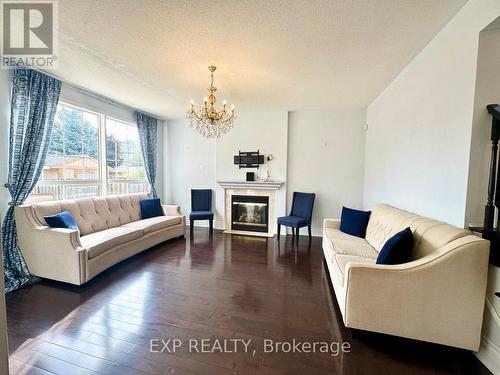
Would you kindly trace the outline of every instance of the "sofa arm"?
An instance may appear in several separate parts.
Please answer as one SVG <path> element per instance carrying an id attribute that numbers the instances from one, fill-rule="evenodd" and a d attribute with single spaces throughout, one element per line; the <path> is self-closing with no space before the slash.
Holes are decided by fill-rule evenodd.
<path id="1" fill-rule="evenodd" d="M 340 219 L 325 218 L 324 221 L 323 227 L 325 228 L 336 229 L 340 229 Z"/>
<path id="2" fill-rule="evenodd" d="M 47 226 L 37 224 L 32 214 L 31 207 L 18 206 L 15 212 L 18 241 L 19 246 L 23 256 L 31 273 L 37 276 L 79 285 L 85 282 L 86 263 L 87 251 L 81 246 L 79 233 L 77 230 L 58 228 L 51 228 Z"/>
<path id="3" fill-rule="evenodd" d="M 164 205 L 166 204 L 162 205 L 163 211 L 166 216 L 182 216 L 182 214 L 180 210 L 180 207 L 176 205 Z"/>
<path id="4" fill-rule="evenodd" d="M 69 229 L 42 227 L 37 227 L 27 232 L 18 230 L 18 239 L 20 248 L 31 273 L 37 276 L 70 283 L 80 285 L 85 282 L 85 268 L 87 252 L 81 245 L 78 231 Z"/>
<path id="5" fill-rule="evenodd" d="M 451 242 L 423 258 L 405 264 L 393 265 L 384 265 L 353 263 L 347 263 L 345 272 L 346 282 L 345 323 L 349 327 L 401 336 L 474 350 L 478 350 L 480 339 L 487 275 L 489 248 L 489 242 L 470 235 Z"/>

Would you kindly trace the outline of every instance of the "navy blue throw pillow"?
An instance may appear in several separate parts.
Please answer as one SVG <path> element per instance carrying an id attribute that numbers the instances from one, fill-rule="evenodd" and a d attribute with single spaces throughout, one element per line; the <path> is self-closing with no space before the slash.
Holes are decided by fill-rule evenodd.
<path id="1" fill-rule="evenodd" d="M 343 207 L 341 216 L 340 231 L 358 237 L 365 238 L 366 230 L 371 213 L 371 211 L 362 211 L 349 208 Z"/>
<path id="2" fill-rule="evenodd" d="M 376 264 L 400 264 L 408 262 L 411 260 L 411 256 L 413 245 L 413 235 L 411 230 L 408 226 L 406 229 L 397 233 L 392 237 L 386 241 L 377 258 Z"/>
<path id="3" fill-rule="evenodd" d="M 144 199 L 139 201 L 141 213 L 141 219 L 146 219 L 160 216 L 164 216 L 164 215 L 159 198 L 156 198 L 152 199 Z"/>
<path id="4" fill-rule="evenodd" d="M 74 229 L 79 230 L 79 228 L 70 212 L 66 211 L 63 211 L 55 215 L 43 216 L 48 226 L 56 228 L 61 228 Z"/>

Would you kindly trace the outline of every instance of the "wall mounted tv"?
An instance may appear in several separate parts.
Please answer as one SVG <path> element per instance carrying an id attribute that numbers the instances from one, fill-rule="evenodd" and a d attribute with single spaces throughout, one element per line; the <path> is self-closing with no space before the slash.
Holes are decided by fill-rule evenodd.
<path id="1" fill-rule="evenodd" d="M 246 152 L 239 151 L 239 154 L 234 156 L 234 164 L 239 166 L 239 169 L 246 168 L 259 168 L 260 164 L 264 164 L 264 155 L 260 155 L 259 150 L 256 151 Z"/>

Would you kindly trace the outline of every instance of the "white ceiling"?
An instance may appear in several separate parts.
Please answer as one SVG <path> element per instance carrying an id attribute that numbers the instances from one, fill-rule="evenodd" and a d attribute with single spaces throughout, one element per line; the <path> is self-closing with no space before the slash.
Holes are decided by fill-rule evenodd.
<path id="1" fill-rule="evenodd" d="M 325 109 L 337 107 L 366 107 L 463 5 L 467 0 L 252 0 L 229 1 L 215 0 L 194 1 L 172 0 L 59 0 L 59 67 L 55 74 L 65 79 L 123 103 L 164 118 L 182 117 L 191 98 L 199 103 L 205 95 L 209 79 L 208 64 L 217 64 L 215 79 L 220 101 L 224 98 L 235 104 L 239 112 Z"/>

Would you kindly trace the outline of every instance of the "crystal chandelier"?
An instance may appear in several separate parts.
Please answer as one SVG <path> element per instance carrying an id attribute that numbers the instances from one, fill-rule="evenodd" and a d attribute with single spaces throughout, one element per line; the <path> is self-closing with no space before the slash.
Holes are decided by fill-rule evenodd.
<path id="1" fill-rule="evenodd" d="M 234 120 L 236 116 L 233 105 L 228 109 L 226 100 L 223 101 L 222 108 L 218 111 L 215 105 L 216 101 L 215 93 L 217 89 L 213 84 L 214 82 L 214 72 L 217 66 L 211 65 L 208 68 L 211 73 L 211 82 L 208 88 L 209 96 L 204 98 L 204 104 L 197 111 L 193 100 L 191 100 L 186 116 L 189 120 L 189 127 L 195 127 L 196 131 L 206 138 L 217 138 L 222 134 L 227 133 L 233 126 Z"/>

